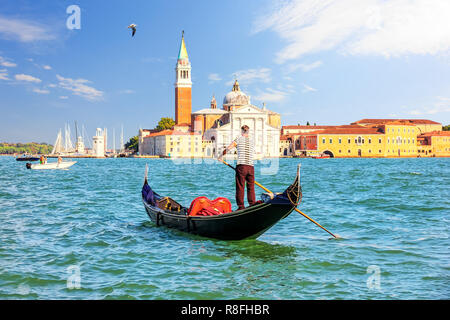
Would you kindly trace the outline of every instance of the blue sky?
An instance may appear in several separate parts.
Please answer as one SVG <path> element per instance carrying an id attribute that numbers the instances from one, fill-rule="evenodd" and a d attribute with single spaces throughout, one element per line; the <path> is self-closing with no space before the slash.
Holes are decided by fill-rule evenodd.
<path id="1" fill-rule="evenodd" d="M 153 128 L 162 116 L 174 116 L 174 70 L 183 29 L 192 67 L 194 111 L 208 106 L 214 93 L 220 105 L 236 74 L 243 91 L 250 95 L 252 103 L 281 113 L 283 125 L 312 123 L 323 124 L 345 124 L 364 118 L 426 118 L 450 125 L 450 2 L 446 0 L 373 0 L 233 1 L 54 1 L 2 0 L 0 13 L 0 141 L 15 142 L 54 142 L 57 132 L 66 123 L 84 125 L 89 136 L 93 135 L 96 127 L 107 127 L 110 135 L 115 128 L 117 141 L 122 123 L 126 140 L 141 128 Z M 81 8 L 81 29 L 70 30 L 66 27 L 67 7 L 74 4 Z M 127 26 L 131 23 L 137 24 L 137 35 L 133 39 Z"/>

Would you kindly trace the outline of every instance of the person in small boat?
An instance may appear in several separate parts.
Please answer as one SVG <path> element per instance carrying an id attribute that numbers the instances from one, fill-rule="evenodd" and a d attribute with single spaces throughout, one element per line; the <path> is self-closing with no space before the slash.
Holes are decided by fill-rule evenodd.
<path id="1" fill-rule="evenodd" d="M 256 203 L 255 199 L 254 180 L 255 182 L 253 161 L 254 157 L 254 141 L 249 135 L 249 127 L 245 125 L 241 127 L 241 133 L 228 147 L 224 149 L 223 154 L 219 157 L 220 161 L 224 155 L 231 149 L 236 148 L 238 157 L 237 160 L 235 180 L 236 184 L 236 201 L 238 206 L 238 210 L 244 209 L 244 196 L 245 186 L 247 183 L 247 199 L 250 206 L 254 205 Z"/>
<path id="2" fill-rule="evenodd" d="M 40 157 L 40 164 L 44 164 L 44 157 L 42 154 Z"/>
<path id="3" fill-rule="evenodd" d="M 62 160 L 61 156 L 58 156 L 57 164 L 58 163 L 59 165 L 62 161 Z"/>

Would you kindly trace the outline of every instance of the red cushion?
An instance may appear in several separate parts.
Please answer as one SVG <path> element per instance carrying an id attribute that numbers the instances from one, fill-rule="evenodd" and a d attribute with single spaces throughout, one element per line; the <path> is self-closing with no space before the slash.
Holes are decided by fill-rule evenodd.
<path id="1" fill-rule="evenodd" d="M 219 197 L 213 200 L 208 199 L 207 197 L 201 196 L 193 200 L 188 211 L 188 216 L 208 216 L 221 214 L 230 212 L 232 211 L 231 207 L 231 203 L 228 199 L 223 197 Z"/>

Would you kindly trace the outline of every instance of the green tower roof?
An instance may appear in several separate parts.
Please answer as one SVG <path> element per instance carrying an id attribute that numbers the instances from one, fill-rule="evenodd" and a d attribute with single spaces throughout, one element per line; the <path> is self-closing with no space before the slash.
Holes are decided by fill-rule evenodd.
<path id="1" fill-rule="evenodd" d="M 182 37 L 180 48 L 178 59 L 184 59 L 188 60 L 188 56 L 184 39 L 184 32 L 183 30 Z"/>

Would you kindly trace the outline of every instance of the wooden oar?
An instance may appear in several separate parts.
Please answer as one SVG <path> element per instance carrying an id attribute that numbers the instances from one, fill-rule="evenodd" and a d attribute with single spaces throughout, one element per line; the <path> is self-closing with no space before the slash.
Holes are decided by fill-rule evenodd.
<path id="1" fill-rule="evenodd" d="M 330 234 L 335 238 L 340 238 L 340 237 L 335 235 L 322 226 L 304 213 L 297 208 L 294 208 L 294 211 L 295 210 L 309 220 L 324 230 Z M 270 190 L 266 188 L 262 185 L 256 181 L 254 181 L 255 184 L 267 192 L 273 194 Z M 217 159 L 229 167 L 236 171 L 236 168 L 232 166 L 223 160 L 219 158 Z"/>

